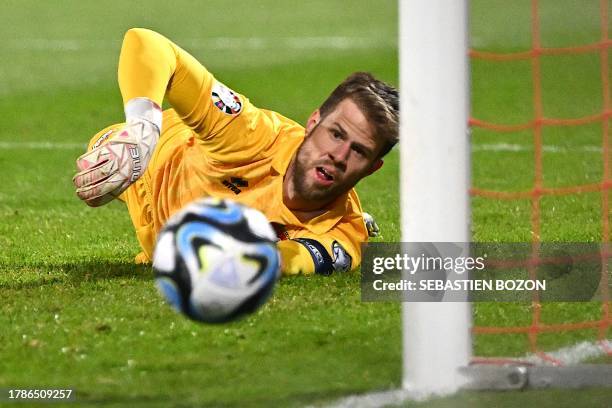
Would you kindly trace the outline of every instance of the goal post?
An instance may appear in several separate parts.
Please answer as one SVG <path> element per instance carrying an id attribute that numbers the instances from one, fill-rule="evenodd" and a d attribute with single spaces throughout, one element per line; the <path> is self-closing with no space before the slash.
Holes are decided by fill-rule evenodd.
<path id="1" fill-rule="evenodd" d="M 399 45 L 401 110 L 400 177 L 401 234 L 403 242 L 454 242 L 461 243 L 470 241 L 469 227 L 470 213 L 469 195 L 470 175 L 469 141 L 468 6 L 467 0 L 399 0 L 400 38 Z M 403 349 L 403 388 L 413 396 L 442 395 L 456 392 L 466 381 L 458 368 L 468 366 L 471 355 L 471 306 L 466 302 L 402 303 Z"/>
<path id="2" fill-rule="evenodd" d="M 599 5 L 601 36 L 596 42 L 562 47 L 542 47 L 540 39 L 540 0 L 531 0 L 531 49 L 509 52 L 468 50 L 468 0 L 399 0 L 400 124 L 400 174 L 401 250 L 407 257 L 420 257 L 422 251 L 440 258 L 435 252 L 456 246 L 443 243 L 471 243 L 470 195 L 497 200 L 530 200 L 531 243 L 525 242 L 532 249 L 543 242 L 539 232 L 542 219 L 540 198 L 589 193 L 601 193 L 602 252 L 594 254 L 601 262 L 601 279 L 598 296 L 586 300 L 601 300 L 601 314 L 595 320 L 559 322 L 561 315 L 542 319 L 540 298 L 531 297 L 531 323 L 517 326 L 511 322 L 500 322 L 500 326 L 472 326 L 471 303 L 445 293 L 443 298 L 454 302 L 415 302 L 422 299 L 437 300 L 441 290 L 434 296 L 412 296 L 406 292 L 418 292 L 421 287 L 402 289 L 403 376 L 401 389 L 386 390 L 344 398 L 336 406 L 384 406 L 453 393 L 459 390 L 494 390 L 517 391 L 526 389 L 612 387 L 612 365 L 604 363 L 584 363 L 600 357 L 612 355 L 610 308 L 609 272 L 610 214 L 609 194 L 612 184 L 610 174 L 610 116 L 611 108 L 609 50 L 612 45 L 609 36 L 609 0 L 591 0 L 587 3 Z M 530 61 L 534 117 L 517 124 L 494 123 L 470 117 L 470 96 L 469 57 L 493 62 Z M 498 133 L 531 131 L 533 135 L 533 155 L 534 185 L 526 191 L 496 191 L 472 186 L 470 178 L 470 125 Z M 602 92 L 601 112 L 579 117 L 544 117 L 541 56 L 598 54 Z M 543 188 L 543 128 L 564 126 L 580 126 L 600 124 L 602 179 L 596 183 Z M 472 358 L 472 334 L 516 334 L 525 336 L 532 354 L 521 357 Z M 563 333 L 572 331 L 597 331 L 597 343 L 584 342 L 545 353 L 538 344 L 538 335 Z M 400 278 L 408 283 L 419 282 L 419 278 L 448 281 L 454 278 L 434 268 L 426 269 L 413 265 L 413 273 L 429 273 L 411 278 L 405 270 Z M 540 256 L 531 256 L 525 268 L 531 273 L 533 265 L 546 265 Z M 467 255 L 469 245 L 460 245 L 462 255 Z M 560 82 L 565 92 L 567 77 Z M 590 171 L 600 164 L 590 158 L 593 162 Z M 557 15 L 547 14 L 549 23 Z M 548 1 L 548 13 L 553 5 Z"/>

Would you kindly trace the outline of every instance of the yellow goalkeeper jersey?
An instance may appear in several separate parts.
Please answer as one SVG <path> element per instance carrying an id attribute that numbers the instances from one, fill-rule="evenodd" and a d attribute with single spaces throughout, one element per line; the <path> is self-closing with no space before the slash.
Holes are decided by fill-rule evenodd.
<path id="1" fill-rule="evenodd" d="M 283 179 L 290 162 L 305 136 L 304 128 L 295 122 L 275 112 L 255 107 L 247 98 L 222 84 L 188 53 L 157 33 L 142 29 L 132 29 L 126 34 L 119 63 L 119 80 L 124 102 L 136 97 L 146 97 L 161 105 L 164 94 L 174 108 L 163 112 L 161 136 L 153 156 L 143 176 L 122 194 L 121 199 L 126 202 L 142 250 L 140 261 L 150 260 L 157 235 L 167 219 L 191 201 L 203 196 L 229 198 L 262 211 L 273 225 L 279 238 L 278 246 L 281 253 L 283 274 L 328 274 L 334 271 L 346 271 L 357 267 L 361 262 L 360 244 L 368 238 L 358 197 L 354 189 L 336 199 L 320 215 L 308 220 L 301 220 L 283 204 Z M 111 130 L 121 125 L 114 125 L 95 135 L 90 147 L 113 136 Z M 145 61 L 147 70 L 141 69 Z"/>

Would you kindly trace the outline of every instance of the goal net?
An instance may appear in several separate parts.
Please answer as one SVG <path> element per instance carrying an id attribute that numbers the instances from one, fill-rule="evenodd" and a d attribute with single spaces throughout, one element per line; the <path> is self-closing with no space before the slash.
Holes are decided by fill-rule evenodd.
<path id="1" fill-rule="evenodd" d="M 487 50 L 487 44 L 479 44 L 478 34 L 473 39 L 470 54 L 472 67 L 473 111 L 470 119 L 473 135 L 475 168 L 487 156 L 496 157 L 495 164 L 500 171 L 524 173 L 517 175 L 493 171 L 487 176 L 475 177 L 471 193 L 473 197 L 475 224 L 493 222 L 513 227 L 514 232 L 500 238 L 510 240 L 529 240 L 535 249 L 545 241 L 571 241 L 610 242 L 610 149 L 609 142 L 611 117 L 609 49 L 612 45 L 609 35 L 609 0 L 576 1 L 566 7 L 555 1 L 531 0 L 517 16 L 510 12 L 512 25 L 528 28 L 531 39 L 527 48 L 500 52 Z M 548 351 L 589 340 L 610 356 L 611 351 L 605 339 L 609 339 L 611 325 L 609 283 L 610 275 L 608 245 L 602 245 L 599 302 L 585 303 L 540 304 L 536 298 L 529 307 L 496 306 L 495 319 L 476 318 L 474 328 L 476 352 L 490 356 L 489 345 L 499 342 L 499 336 L 509 337 L 507 354 L 515 354 L 526 348 L 535 355 L 552 364 L 564 364 L 562 356 Z M 488 215 L 477 212 L 492 205 L 497 208 L 499 219 L 486 221 Z M 498 109 L 492 114 L 486 111 L 492 104 L 507 104 L 508 109 Z M 474 239 L 495 239 L 491 236 L 480 236 L 477 228 Z M 508 315 L 517 314 L 517 318 L 503 319 L 504 311 Z M 517 183 L 490 181 L 497 177 Z M 472 25 L 482 23 L 475 16 Z M 564 23 L 568 32 L 559 31 Z M 490 91 L 491 86 L 502 90 Z"/>
<path id="2" fill-rule="evenodd" d="M 459 303 L 403 303 L 404 389 L 419 394 L 451 392 L 463 386 L 466 379 L 453 374 L 456 368 L 476 363 L 528 363 L 560 366 L 567 362 L 557 351 L 586 342 L 599 350 L 599 354 L 610 355 L 611 324 L 609 283 L 610 279 L 610 154 L 609 137 L 611 116 L 609 50 L 612 44 L 610 38 L 609 0 L 567 1 L 542 0 L 504 1 L 442 1 L 400 0 L 400 73 L 402 121 L 401 174 L 402 241 L 414 242 L 523 242 L 531 246 L 531 257 L 525 265 L 531 278 L 544 260 L 539 258 L 539 248 L 547 242 L 597 242 L 597 256 L 600 267 L 598 292 L 590 302 L 541 303 L 536 291 L 528 303 L 473 303 Z M 468 145 L 468 116 L 472 137 Z M 468 61 L 468 30 L 471 35 Z"/>

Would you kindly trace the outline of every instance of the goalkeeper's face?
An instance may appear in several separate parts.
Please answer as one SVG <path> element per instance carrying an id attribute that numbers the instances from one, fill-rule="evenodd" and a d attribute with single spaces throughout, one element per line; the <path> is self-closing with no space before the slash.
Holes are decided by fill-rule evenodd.
<path id="1" fill-rule="evenodd" d="M 324 117 L 320 117 L 318 110 L 310 117 L 306 129 L 307 135 L 296 155 L 293 175 L 293 182 L 296 192 L 303 200 L 324 205 L 332 201 L 355 186 L 359 180 L 372 173 L 382 165 L 382 160 L 378 157 L 382 147 L 382 142 L 376 140 L 373 129 L 360 109 L 351 99 L 345 99 L 337 105 L 335 109 Z"/>

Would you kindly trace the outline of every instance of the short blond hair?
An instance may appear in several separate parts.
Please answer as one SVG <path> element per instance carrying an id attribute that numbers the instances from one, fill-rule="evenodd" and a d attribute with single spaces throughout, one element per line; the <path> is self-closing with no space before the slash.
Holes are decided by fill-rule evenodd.
<path id="1" fill-rule="evenodd" d="M 322 118 L 330 113 L 342 100 L 349 98 L 357 105 L 372 125 L 377 139 L 383 139 L 384 143 L 378 157 L 386 155 L 399 140 L 399 93 L 395 88 L 375 78 L 372 74 L 365 72 L 356 72 L 347 77 L 330 95 L 323 103 L 319 109 Z"/>

